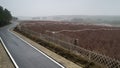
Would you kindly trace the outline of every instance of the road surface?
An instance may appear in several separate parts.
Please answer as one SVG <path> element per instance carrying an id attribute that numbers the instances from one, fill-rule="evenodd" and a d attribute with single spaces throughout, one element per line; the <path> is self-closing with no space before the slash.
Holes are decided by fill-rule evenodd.
<path id="1" fill-rule="evenodd" d="M 3 40 L 3 41 L 5 44 L 7 48 L 11 54 L 15 61 L 19 67 L 20 68 L 64 68 L 64 67 L 57 63 L 52 61 L 52 60 L 47 57 L 32 47 L 20 39 L 10 32 L 7 30 L 15 26 L 15 24 L 12 24 L 1 28 L 0 29 L 0 36 Z"/>

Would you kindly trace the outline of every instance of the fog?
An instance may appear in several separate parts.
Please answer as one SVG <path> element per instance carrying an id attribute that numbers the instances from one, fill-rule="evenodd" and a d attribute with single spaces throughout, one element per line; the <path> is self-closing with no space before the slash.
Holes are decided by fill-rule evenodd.
<path id="1" fill-rule="evenodd" d="M 46 16 L 61 15 L 120 15 L 120 0 L 0 0 L 0 5 L 6 8 L 11 11 L 12 15 L 15 16 L 28 16 L 32 17 L 41 16 Z"/>

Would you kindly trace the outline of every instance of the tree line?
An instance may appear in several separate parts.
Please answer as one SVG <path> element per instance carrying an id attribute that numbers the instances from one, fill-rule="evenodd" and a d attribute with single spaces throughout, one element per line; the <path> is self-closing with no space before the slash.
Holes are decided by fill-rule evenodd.
<path id="1" fill-rule="evenodd" d="M 4 9 L 1 5 L 0 7 L 0 27 L 5 25 L 10 24 L 10 20 L 12 19 L 12 15 L 11 15 L 10 11 L 5 8 Z"/>

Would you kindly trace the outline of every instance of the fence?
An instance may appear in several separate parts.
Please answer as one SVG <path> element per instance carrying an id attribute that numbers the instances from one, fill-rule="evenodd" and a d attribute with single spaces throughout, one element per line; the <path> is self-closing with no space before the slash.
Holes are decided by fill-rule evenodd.
<path id="1" fill-rule="evenodd" d="M 108 66 L 106 67 L 108 68 L 120 68 L 120 61 L 110 58 L 110 57 L 99 54 L 85 49 L 75 45 L 69 41 L 66 41 L 59 38 L 55 38 L 58 36 L 54 35 L 54 34 L 50 36 L 45 34 L 38 33 L 30 30 L 24 27 L 20 27 L 19 25 L 19 30 L 20 30 L 26 33 L 26 34 L 30 34 L 35 36 L 39 38 L 40 39 L 49 41 L 59 45 L 60 46 L 61 46 L 73 52 L 74 53 L 75 53 L 82 56 L 86 58 L 90 61 L 98 63 L 102 65 Z M 69 38 L 68 38 L 69 40 L 71 39 Z M 62 37 L 61 35 L 60 37 Z"/>

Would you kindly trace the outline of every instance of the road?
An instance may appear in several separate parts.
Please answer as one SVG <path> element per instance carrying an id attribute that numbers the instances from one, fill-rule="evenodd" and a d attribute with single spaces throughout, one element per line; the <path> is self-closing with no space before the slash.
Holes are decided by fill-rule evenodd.
<path id="1" fill-rule="evenodd" d="M 26 43 L 22 40 L 20 39 L 10 32 L 7 30 L 15 26 L 15 24 L 12 24 L 1 28 L 0 29 L 0 36 L 3 40 L 3 41 L 5 44 L 7 48 L 11 54 L 14 59 L 16 63 L 19 67 L 20 68 L 64 68 L 63 66 L 58 63 L 55 62 L 50 59 L 37 50 Z"/>

